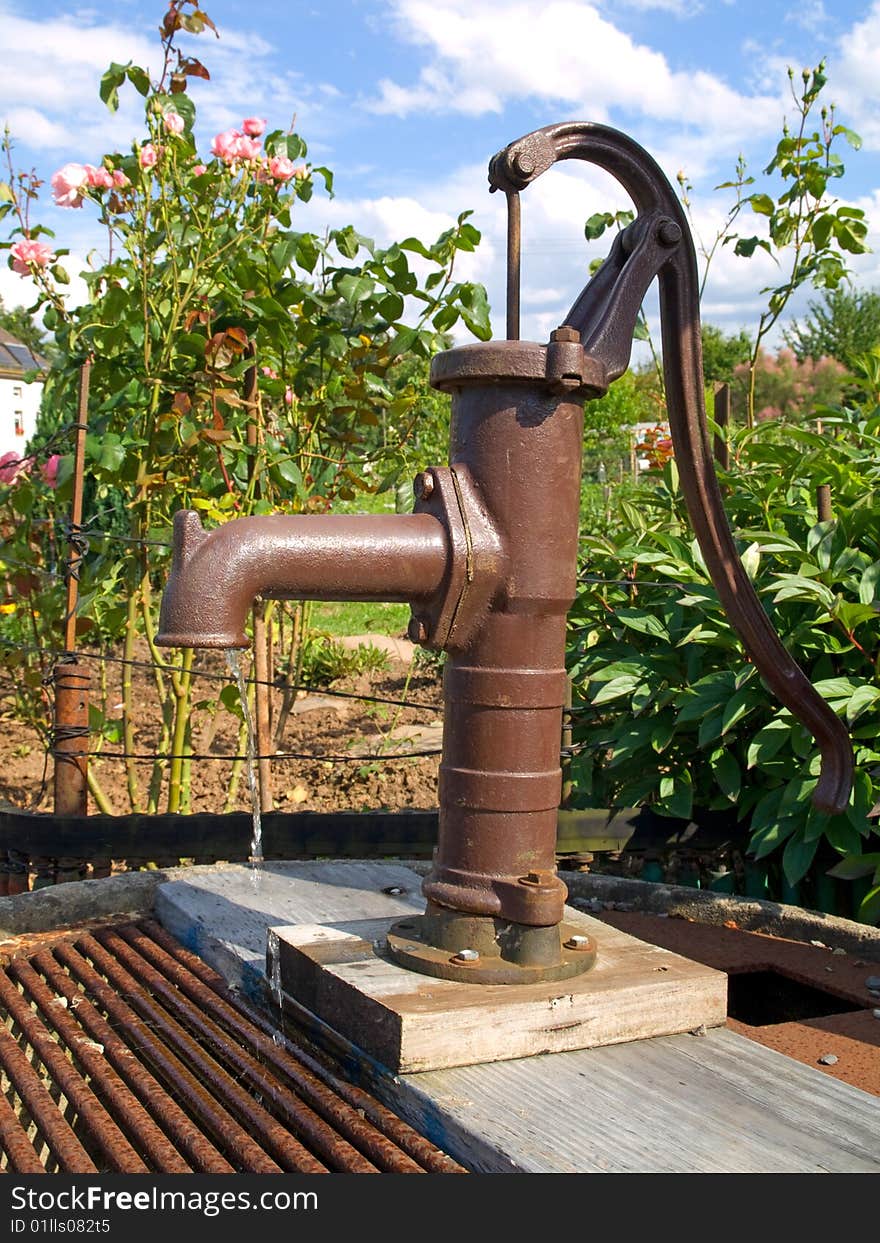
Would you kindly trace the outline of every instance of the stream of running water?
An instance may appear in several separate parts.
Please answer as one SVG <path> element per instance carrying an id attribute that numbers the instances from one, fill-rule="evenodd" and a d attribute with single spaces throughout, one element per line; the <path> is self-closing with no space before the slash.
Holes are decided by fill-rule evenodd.
<path id="1" fill-rule="evenodd" d="M 253 829 L 249 860 L 253 869 L 255 881 L 260 873 L 263 863 L 261 811 L 256 765 L 256 736 L 254 723 L 248 701 L 247 686 L 238 650 L 229 648 L 226 653 L 227 662 L 238 687 L 247 733 L 246 769 L 252 809 Z"/>

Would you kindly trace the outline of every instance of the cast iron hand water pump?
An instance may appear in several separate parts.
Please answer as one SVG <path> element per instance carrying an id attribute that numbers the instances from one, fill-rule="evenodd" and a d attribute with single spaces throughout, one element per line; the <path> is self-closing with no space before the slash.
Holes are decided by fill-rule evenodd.
<path id="1" fill-rule="evenodd" d="M 572 935 L 562 922 L 566 890 L 555 870 L 566 617 L 575 592 L 584 400 L 602 395 L 629 363 L 633 330 L 647 287 L 659 277 L 663 359 L 669 420 L 681 485 L 704 559 L 726 612 L 767 686 L 812 732 L 822 753 L 821 775 L 812 800 L 822 810 L 841 811 L 848 799 L 853 761 L 846 731 L 779 642 L 742 566 L 726 519 L 712 464 L 704 410 L 696 262 L 686 220 L 671 187 L 652 158 L 627 136 L 599 124 L 563 123 L 528 134 L 501 151 L 490 163 L 490 187 L 506 192 L 509 208 L 508 339 L 454 348 L 434 358 L 430 382 L 453 396 L 450 467 L 432 467 L 417 477 L 414 513 L 400 516 L 274 516 L 237 519 L 207 534 L 194 511 L 176 514 L 173 568 L 162 605 L 159 643 L 171 646 L 246 647 L 244 622 L 255 597 L 405 601 L 412 605 L 411 638 L 448 654 L 444 676 L 444 742 L 439 785 L 439 838 L 432 871 L 424 884 L 426 914 L 397 921 L 387 941 L 395 960 L 420 972 L 474 982 L 503 983 L 565 978 L 592 966 L 597 950 L 589 937 Z M 518 193 L 559 160 L 577 158 L 599 165 L 617 178 L 635 202 L 637 213 L 547 345 L 518 341 Z"/>

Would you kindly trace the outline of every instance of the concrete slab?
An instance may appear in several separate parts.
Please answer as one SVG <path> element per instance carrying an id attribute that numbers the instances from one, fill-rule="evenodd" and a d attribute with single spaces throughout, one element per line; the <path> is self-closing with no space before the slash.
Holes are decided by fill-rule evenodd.
<path id="1" fill-rule="evenodd" d="M 880 1110 L 877 1099 L 725 1029 L 453 1069 L 394 1076 L 351 1043 L 342 1044 L 322 1022 L 302 1013 L 313 1034 L 345 1052 L 347 1071 L 469 1168 L 482 1172 L 880 1172 Z M 420 877 L 406 865 L 362 862 L 269 864 L 257 880 L 245 866 L 194 870 L 192 875 L 169 880 L 155 891 L 156 914 L 169 930 L 256 1001 L 265 996 L 264 955 L 269 925 L 344 922 L 393 916 L 421 909 Z"/>

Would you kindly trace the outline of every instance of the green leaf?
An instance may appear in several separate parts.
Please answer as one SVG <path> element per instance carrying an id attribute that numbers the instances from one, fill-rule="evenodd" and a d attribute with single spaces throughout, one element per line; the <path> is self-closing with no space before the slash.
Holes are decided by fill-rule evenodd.
<path id="1" fill-rule="evenodd" d="M 763 763 L 777 755 L 792 735 L 792 721 L 772 721 L 756 733 L 749 744 L 746 759 L 746 768 L 761 767 Z"/>
<path id="2" fill-rule="evenodd" d="M 735 801 L 739 794 L 741 786 L 741 774 L 738 762 L 731 752 L 726 750 L 718 753 L 712 760 L 712 770 L 720 788 L 731 801 Z"/>
<path id="3" fill-rule="evenodd" d="M 774 851 L 795 832 L 798 823 L 792 819 L 779 820 L 754 833 L 750 841 L 748 850 L 758 861 Z"/>
<path id="4" fill-rule="evenodd" d="M 862 843 L 857 829 L 842 816 L 836 816 L 829 819 L 824 831 L 824 835 L 833 848 L 843 854 L 853 854 L 859 851 Z"/>
<path id="5" fill-rule="evenodd" d="M 880 921 L 880 884 L 870 889 L 861 902 L 857 917 L 859 921 L 868 924 L 874 924 Z"/>
<path id="6" fill-rule="evenodd" d="M 756 248 L 760 247 L 770 253 L 772 249 L 766 240 L 755 237 L 749 238 L 739 238 L 736 243 L 734 249 L 736 255 L 742 257 L 751 257 Z"/>
<path id="7" fill-rule="evenodd" d="M 854 692 L 847 704 L 846 717 L 848 724 L 852 724 L 860 715 L 880 700 L 880 688 L 868 685 L 864 685 Z"/>
<path id="8" fill-rule="evenodd" d="M 669 633 L 660 618 L 653 613 L 637 609 L 618 609 L 614 616 L 629 628 L 652 637 L 669 641 Z"/>
<path id="9" fill-rule="evenodd" d="M 595 705 L 600 705 L 632 693 L 641 681 L 641 677 L 624 675 L 614 678 L 600 685 L 600 689 L 591 698 L 591 702 Z"/>
<path id="10" fill-rule="evenodd" d="M 131 83 L 142 97 L 146 97 L 149 93 L 151 84 L 148 73 L 139 66 L 131 64 L 127 68 L 126 75 Z M 192 101 L 187 100 L 188 103 Z"/>
<path id="11" fill-rule="evenodd" d="M 602 213 L 594 213 L 586 222 L 584 228 L 585 239 L 589 241 L 596 240 L 614 223 L 614 217 L 608 212 Z"/>
<path id="12" fill-rule="evenodd" d="M 861 577 L 859 585 L 859 599 L 861 603 L 870 605 L 876 601 L 880 584 L 880 561 L 875 561 L 865 569 Z"/>
<path id="13" fill-rule="evenodd" d="M 789 839 L 783 854 L 782 864 L 784 873 L 789 885 L 796 885 L 807 874 L 815 856 L 818 845 L 818 839 L 810 842 L 805 842 L 801 836 L 795 835 Z"/>
<path id="14" fill-rule="evenodd" d="M 657 810 L 674 817 L 684 819 L 689 819 L 692 813 L 693 803 L 693 782 L 690 772 L 686 769 L 672 777 L 668 776 L 662 779 L 660 785 L 660 800 L 655 806 Z"/>
<path id="15" fill-rule="evenodd" d="M 480 284 L 468 283 L 460 286 L 461 310 L 462 318 L 469 329 L 479 340 L 486 341 L 491 338 L 490 308 L 485 288 Z"/>
<path id="16" fill-rule="evenodd" d="M 340 297 L 353 306 L 371 296 L 375 288 L 375 282 L 367 275 L 345 273 L 334 277 L 333 284 Z"/>
<path id="17" fill-rule="evenodd" d="M 828 871 L 828 875 L 848 880 L 858 879 L 871 874 L 880 867 L 880 853 L 873 853 L 869 854 L 852 854 L 838 863 Z"/>
<path id="18" fill-rule="evenodd" d="M 702 717 L 698 732 L 698 746 L 703 749 L 720 736 L 722 729 L 722 711 L 713 711 Z"/>
<path id="19" fill-rule="evenodd" d="M 765 194 L 756 193 L 749 196 L 746 201 L 750 202 L 753 212 L 767 216 L 772 216 L 775 209 L 775 205 L 774 201 L 769 195 Z"/>
<path id="20" fill-rule="evenodd" d="M 736 723 L 753 710 L 756 705 L 754 693 L 749 687 L 734 694 L 725 705 L 722 714 L 721 731 L 725 735 Z"/>
<path id="21" fill-rule="evenodd" d="M 100 80 L 99 96 L 111 112 L 115 112 L 118 108 L 118 89 L 125 80 L 129 65 L 122 65 L 113 62 Z"/>

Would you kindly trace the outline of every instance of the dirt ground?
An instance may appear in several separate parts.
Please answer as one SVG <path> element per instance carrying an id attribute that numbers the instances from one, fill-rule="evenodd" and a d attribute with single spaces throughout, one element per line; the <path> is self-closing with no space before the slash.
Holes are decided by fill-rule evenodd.
<path id="1" fill-rule="evenodd" d="M 279 750 L 317 758 L 272 761 L 274 803 L 278 810 L 368 810 L 436 807 L 439 757 L 395 758 L 396 753 L 439 749 L 443 710 L 439 677 L 431 668 L 416 667 L 406 689 L 406 699 L 425 707 L 410 708 L 341 697 L 320 689 L 311 694 L 300 693 L 287 722 Z M 192 723 L 193 752 L 205 757 L 192 762 L 190 811 L 220 812 L 226 809 L 234 764 L 222 756 L 238 754 L 237 719 L 221 707 L 215 714 L 211 707 L 224 682 L 216 678 L 197 678 L 194 684 Z M 9 702 L 0 697 L 0 803 L 31 810 L 52 810 L 52 764 L 35 733 L 12 719 Z M 150 756 L 159 749 L 161 713 L 152 670 L 138 667 L 133 670 L 136 712 L 135 755 Z M 330 690 L 399 701 L 404 695 L 408 665 L 392 659 L 386 670 L 333 682 Z M 124 760 L 94 755 L 98 744 L 93 737 L 91 764 L 115 814 L 130 812 Z M 105 694 L 100 686 L 98 662 L 83 661 L 93 674 L 92 698 L 111 720 L 121 715 L 121 664 L 108 663 Z M 196 666 L 205 673 L 231 677 L 221 654 L 200 652 Z M 245 772 L 240 772 L 230 810 L 249 810 L 250 802 Z M 135 761 L 142 797 L 149 782 L 152 765 L 148 758 Z M 281 709 L 281 693 L 271 690 L 273 716 Z M 123 751 L 121 743 L 103 741 L 103 752 Z M 165 788 L 157 810 L 168 808 Z M 89 812 L 98 812 L 92 799 Z"/>

